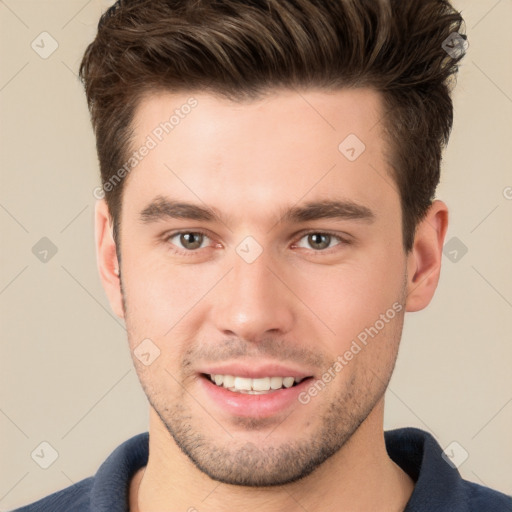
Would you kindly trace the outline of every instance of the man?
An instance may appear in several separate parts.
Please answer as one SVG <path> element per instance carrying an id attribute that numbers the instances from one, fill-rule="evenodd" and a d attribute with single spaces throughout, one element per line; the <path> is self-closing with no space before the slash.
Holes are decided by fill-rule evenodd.
<path id="1" fill-rule="evenodd" d="M 462 479 L 430 434 L 410 427 L 383 433 L 384 395 L 396 360 L 405 314 L 427 307 L 438 283 L 448 212 L 445 203 L 434 199 L 442 152 L 453 124 L 449 84 L 464 50 L 461 16 L 444 0 L 405 1 L 307 0 L 199 1 L 128 0 L 117 3 L 101 19 L 96 39 L 87 49 L 81 68 L 96 137 L 102 180 L 96 211 L 96 238 L 99 272 L 113 311 L 125 321 L 134 364 L 150 405 L 150 430 L 123 443 L 103 464 L 96 475 L 22 509 L 26 511 L 318 511 L 511 511 L 511 497 Z"/>

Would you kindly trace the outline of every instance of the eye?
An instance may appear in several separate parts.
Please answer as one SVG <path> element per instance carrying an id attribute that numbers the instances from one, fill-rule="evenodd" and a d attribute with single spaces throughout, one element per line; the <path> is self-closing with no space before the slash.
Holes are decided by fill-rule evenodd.
<path id="1" fill-rule="evenodd" d="M 311 248 L 317 251 L 322 251 L 333 247 L 342 243 L 348 244 L 349 242 L 336 235 L 328 233 L 318 232 L 311 232 L 306 234 L 301 238 L 297 244 L 298 247 L 302 247 L 307 249 Z M 300 244 L 302 240 L 306 240 L 306 244 L 310 245 L 308 247 Z M 336 244 L 331 245 L 332 241 L 333 242 L 339 242 Z"/>
<path id="2" fill-rule="evenodd" d="M 209 237 L 205 234 L 201 232 L 192 232 L 189 231 L 185 232 L 179 232 L 171 234 L 165 239 L 175 245 L 179 248 L 182 248 L 189 252 L 194 251 L 201 248 L 205 240 L 209 240 Z"/>
<path id="3" fill-rule="evenodd" d="M 165 241 L 171 244 L 177 248 L 174 252 L 192 253 L 197 251 L 202 248 L 210 246 L 212 241 L 207 234 L 199 231 L 182 231 L 173 233 L 165 237 Z M 312 249 L 316 252 L 322 252 L 342 244 L 349 245 L 350 241 L 344 239 L 338 235 L 325 232 L 310 232 L 303 235 L 294 246 L 308 249 Z"/>

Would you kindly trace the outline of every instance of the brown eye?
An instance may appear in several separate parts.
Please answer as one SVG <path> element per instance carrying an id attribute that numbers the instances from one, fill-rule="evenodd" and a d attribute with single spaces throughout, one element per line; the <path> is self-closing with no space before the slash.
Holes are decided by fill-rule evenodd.
<path id="1" fill-rule="evenodd" d="M 340 245 L 345 245 L 349 244 L 349 241 L 345 240 L 339 236 L 325 232 L 311 232 L 303 235 L 295 246 L 311 250 L 312 249 L 317 252 L 322 252 L 326 249 L 330 249 Z"/>
<path id="2" fill-rule="evenodd" d="M 308 242 L 311 247 L 315 249 L 324 249 L 330 246 L 331 236 L 327 234 L 316 233 L 308 234 Z"/>
<path id="3" fill-rule="evenodd" d="M 185 249 L 188 251 L 193 251 L 201 248 L 204 242 L 208 237 L 202 233 L 198 232 L 181 232 L 170 235 L 167 240 L 175 245 L 179 248 Z"/>
<path id="4" fill-rule="evenodd" d="M 185 233 L 180 235 L 180 243 L 186 248 L 191 250 L 199 248 L 202 244 L 204 236 L 199 233 Z"/>

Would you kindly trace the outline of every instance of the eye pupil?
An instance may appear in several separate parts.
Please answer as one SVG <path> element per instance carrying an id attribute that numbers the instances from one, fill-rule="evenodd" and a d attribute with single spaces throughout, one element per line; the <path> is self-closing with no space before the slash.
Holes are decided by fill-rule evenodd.
<path id="1" fill-rule="evenodd" d="M 330 235 L 317 233 L 312 234 L 308 235 L 309 241 L 312 246 L 316 246 L 315 248 L 319 249 L 323 249 L 329 246 L 330 242 Z"/>
<path id="2" fill-rule="evenodd" d="M 195 249 L 199 248 L 202 244 L 203 239 L 203 235 L 200 233 L 183 233 L 180 237 L 180 241 L 185 248 L 190 249 Z"/>

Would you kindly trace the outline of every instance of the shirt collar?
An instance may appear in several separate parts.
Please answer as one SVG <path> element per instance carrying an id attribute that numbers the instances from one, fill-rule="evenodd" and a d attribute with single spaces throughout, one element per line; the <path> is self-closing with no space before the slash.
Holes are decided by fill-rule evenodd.
<path id="1" fill-rule="evenodd" d="M 450 512 L 459 512 L 468 510 L 467 495 L 464 489 L 463 481 L 457 469 L 449 464 L 442 456 L 443 450 L 431 434 L 416 428 L 402 428 L 384 432 L 386 448 L 391 459 L 403 469 L 415 482 L 415 487 L 404 512 L 415 512 L 437 510 L 450 510 Z"/>
<path id="2" fill-rule="evenodd" d="M 416 428 L 401 428 L 384 432 L 386 448 L 390 458 L 406 472 L 415 482 L 414 490 L 404 512 L 414 512 L 438 510 L 445 506 L 452 512 L 458 512 L 467 510 L 466 496 L 463 487 L 463 482 L 458 471 L 443 459 L 441 448 L 431 434 Z M 129 507 L 128 501 L 130 482 L 136 471 L 147 464 L 149 453 L 149 432 L 144 432 L 129 439 L 116 448 L 100 467 L 96 473 L 91 491 L 91 512 L 127 512 Z"/>

